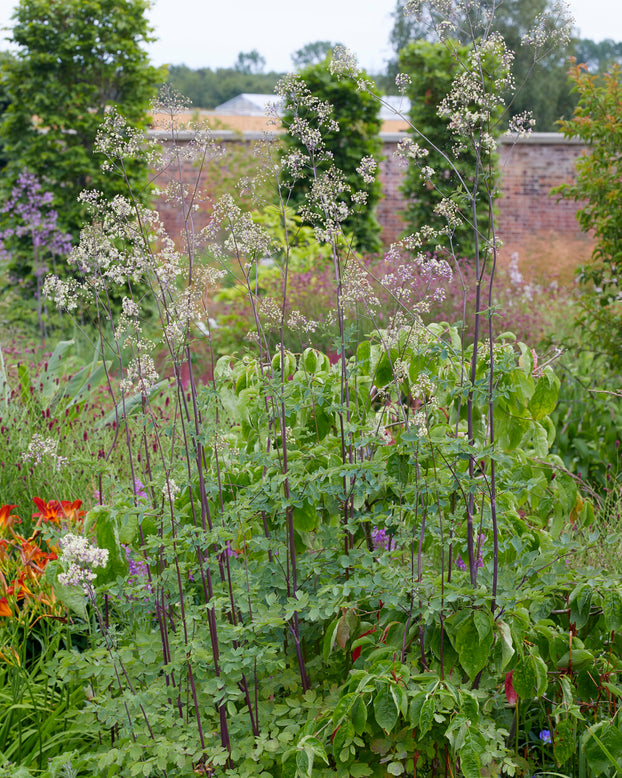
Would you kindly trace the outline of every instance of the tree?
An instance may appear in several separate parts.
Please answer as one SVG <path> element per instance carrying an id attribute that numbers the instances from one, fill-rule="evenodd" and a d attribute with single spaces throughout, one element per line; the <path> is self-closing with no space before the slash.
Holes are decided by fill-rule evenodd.
<path id="1" fill-rule="evenodd" d="M 473 147 L 462 149 L 454 155 L 451 163 L 441 150 L 453 148 L 456 143 L 456 133 L 452 131 L 449 117 L 439 115 L 439 106 L 450 92 L 455 78 L 464 73 L 470 50 L 466 45 L 448 47 L 443 43 L 418 40 L 402 49 L 399 62 L 400 70 L 413 76 L 405 91 L 411 102 L 410 121 L 414 128 L 411 133 L 413 149 L 421 148 L 421 152 L 405 151 L 409 164 L 404 177 L 403 190 L 408 202 L 404 215 L 411 231 L 418 232 L 424 225 L 439 230 L 445 229 L 448 220 L 443 203 L 449 198 L 458 206 L 459 221 L 454 224 L 452 235 L 452 253 L 461 257 L 473 256 L 475 248 L 471 206 L 474 186 L 476 189 L 474 199 L 478 208 L 478 228 L 482 235 L 487 235 L 490 222 L 487 187 L 493 186 L 496 156 L 490 152 L 487 159 L 481 159 L 481 167 L 489 169 L 490 173 L 488 180 L 480 175 L 477 184 L 474 180 L 478 161 Z M 499 64 L 494 60 L 488 63 L 491 71 L 485 74 L 488 81 L 495 79 Z M 492 118 L 491 126 L 485 129 L 492 134 L 499 133 L 495 122 L 499 117 L 498 111 Z M 438 244 L 435 237 L 427 248 L 434 250 Z"/>
<path id="2" fill-rule="evenodd" d="M 333 49 L 340 44 L 325 40 L 320 40 L 308 43 L 291 55 L 292 62 L 297 69 L 305 67 L 323 62 Z"/>
<path id="3" fill-rule="evenodd" d="M 561 123 L 561 129 L 567 137 L 578 137 L 589 145 L 589 151 L 578 158 L 576 181 L 556 187 L 553 193 L 582 204 L 576 214 L 582 229 L 593 233 L 596 243 L 591 262 L 581 269 L 580 278 L 594 294 L 585 296 L 586 310 L 581 322 L 595 335 L 594 340 L 619 368 L 622 361 L 620 354 L 620 339 L 622 332 L 622 305 L 621 300 L 622 274 L 622 161 L 620 153 L 622 146 L 622 86 L 620 65 L 613 65 L 609 71 L 601 76 L 590 74 L 586 66 L 575 62 L 571 65 L 570 78 L 579 97 L 573 117 Z"/>
<path id="4" fill-rule="evenodd" d="M 272 93 L 277 83 L 283 74 L 273 72 L 267 73 L 243 73 L 233 68 L 219 68 L 215 70 L 204 68 L 194 70 L 182 65 L 169 67 L 168 77 L 169 83 L 189 100 L 194 107 L 206 109 L 212 109 L 232 98 L 242 93 Z"/>
<path id="5" fill-rule="evenodd" d="M 356 82 L 349 78 L 337 79 L 331 74 L 328 59 L 321 63 L 307 67 L 299 73 L 299 77 L 285 96 L 286 108 L 283 123 L 284 129 L 309 128 L 301 133 L 314 138 L 321 135 L 324 153 L 319 153 L 317 148 L 311 149 L 316 178 L 308 171 L 307 178 L 300 178 L 293 183 L 291 204 L 307 209 L 309 192 L 317 188 L 318 181 L 322 180 L 326 186 L 342 190 L 339 197 L 350 215 L 341 222 L 345 232 L 353 236 L 355 249 L 375 252 L 381 248 L 379 223 L 374 212 L 382 191 L 375 172 L 381 148 L 380 135 L 379 101 L 369 91 L 358 91 Z M 285 137 L 285 154 L 300 152 L 306 156 L 310 150 L 304 139 L 290 131 Z M 329 125 L 317 101 L 332 107 L 332 117 L 338 125 L 338 130 Z M 303 82 L 311 99 L 298 99 L 302 92 L 298 85 Z M 366 201 L 357 206 L 352 196 L 361 193 Z M 365 80 L 365 74 L 361 72 L 359 79 Z"/>
<path id="6" fill-rule="evenodd" d="M 461 44 L 469 43 L 473 30 L 485 30 L 493 11 L 491 30 L 501 34 L 510 50 L 515 53 L 512 71 L 517 88 L 516 93 L 509 87 L 504 96 L 508 105 L 505 121 L 506 127 L 512 117 L 527 110 L 531 111 L 536 122 L 536 130 L 552 132 L 559 117 L 571 114 L 575 103 L 566 79 L 567 60 L 571 51 L 567 46 L 558 46 L 557 41 L 568 29 L 566 16 L 560 15 L 553 0 L 505 0 L 501 3 L 496 0 L 481 0 L 475 5 L 471 4 L 467 13 L 463 5 L 456 2 L 453 13 L 448 13 L 446 21 L 453 23 L 451 35 Z M 390 37 L 395 56 L 389 63 L 389 69 L 393 76 L 397 73 L 399 52 L 410 42 L 417 40 L 439 41 L 438 27 L 429 16 L 404 15 L 407 0 L 398 0 L 393 14 L 394 24 Z M 530 35 L 535 29 L 539 35 L 546 32 L 550 40 L 544 48 L 529 43 Z"/>
<path id="7" fill-rule="evenodd" d="M 9 191 L 23 169 L 28 169 L 54 197 L 54 204 L 59 214 L 59 227 L 77 237 L 85 217 L 83 206 L 76 199 L 84 188 L 98 189 L 108 197 L 126 190 L 121 178 L 101 171 L 101 161 L 93 152 L 98 129 L 108 111 L 114 106 L 126 117 L 131 128 L 141 129 L 146 126 L 148 106 L 164 73 L 150 65 L 142 44 L 151 40 L 151 31 L 145 15 L 149 0 L 21 0 L 15 11 L 11 40 L 18 46 L 15 55 L 3 64 L 3 83 L 10 101 L 0 125 L 0 140 L 9 159 L 4 183 Z M 147 168 L 145 162 L 135 162 L 127 171 L 134 190 L 147 196 Z"/>
<path id="8" fill-rule="evenodd" d="M 236 62 L 233 69 L 244 74 L 259 74 L 263 72 L 266 62 L 265 58 L 255 49 L 249 52 L 239 52 Z"/>

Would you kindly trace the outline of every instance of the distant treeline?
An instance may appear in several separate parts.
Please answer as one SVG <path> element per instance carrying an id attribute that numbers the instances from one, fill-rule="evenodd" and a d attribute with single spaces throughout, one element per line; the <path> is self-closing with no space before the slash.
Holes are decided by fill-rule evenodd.
<path id="1" fill-rule="evenodd" d="M 571 115 L 577 100 L 576 94 L 572 92 L 567 77 L 569 56 L 575 56 L 578 62 L 585 62 L 592 72 L 601 72 L 615 62 L 622 63 L 622 42 L 607 40 L 600 42 L 574 38 L 568 47 L 534 66 L 526 62 L 517 62 L 517 82 L 521 87 L 510 108 L 510 115 L 531 109 L 537 122 L 537 129 L 541 131 L 552 131 L 557 129 L 557 119 Z M 170 66 L 168 70 L 170 83 L 182 94 L 190 100 L 194 108 L 213 109 L 224 102 L 242 93 L 256 93 L 271 94 L 283 73 L 260 71 L 262 57 L 253 51 L 250 55 L 240 55 L 238 59 L 255 55 L 258 59 L 259 68 L 250 68 L 255 72 L 249 72 L 240 66 L 214 69 L 206 68 L 192 69 L 184 65 Z M 371 75 L 382 94 L 393 94 L 397 92 L 394 81 L 396 62 L 388 62 L 387 73 Z"/>
<path id="2" fill-rule="evenodd" d="M 244 73 L 234 68 L 220 68 L 213 70 L 209 68 L 200 68 L 195 70 L 183 65 L 169 66 L 169 82 L 183 95 L 190 100 L 194 108 L 211 109 L 242 93 L 251 93 L 272 94 L 279 79 L 285 74 L 276 72 L 260 73 Z M 396 91 L 393 82 L 385 75 L 373 76 L 380 89 L 386 93 L 391 93 L 390 86 Z"/>
<path id="3" fill-rule="evenodd" d="M 215 70 L 208 68 L 200 68 L 195 70 L 183 65 L 169 66 L 169 82 L 185 97 L 190 100 L 193 108 L 212 109 L 224 102 L 242 93 L 272 93 L 282 74 L 274 72 L 264 73 L 243 73 L 233 68 L 219 68 Z"/>

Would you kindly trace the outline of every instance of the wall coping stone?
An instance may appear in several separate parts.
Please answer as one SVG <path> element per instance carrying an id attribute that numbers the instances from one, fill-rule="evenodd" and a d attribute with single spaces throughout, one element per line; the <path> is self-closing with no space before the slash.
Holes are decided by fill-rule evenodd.
<path id="1" fill-rule="evenodd" d="M 568 138 L 564 134 L 555 132 L 534 132 L 523 136 L 507 133 L 499 137 L 499 143 L 503 145 L 523 144 L 546 145 L 587 145 L 583 140 L 577 137 Z M 234 130 L 218 130 L 210 130 L 211 137 L 217 141 L 235 140 L 240 141 L 249 141 L 262 140 L 268 135 L 282 135 L 283 131 L 272 131 L 268 133 L 261 131 L 247 131 L 241 132 Z M 380 132 L 379 136 L 384 143 L 396 143 L 408 137 L 408 132 Z M 147 137 L 153 140 L 164 141 L 171 139 L 170 131 L 159 129 L 148 129 L 146 133 Z M 196 134 L 193 130 L 178 130 L 175 134 L 176 139 L 183 142 L 192 140 Z"/>

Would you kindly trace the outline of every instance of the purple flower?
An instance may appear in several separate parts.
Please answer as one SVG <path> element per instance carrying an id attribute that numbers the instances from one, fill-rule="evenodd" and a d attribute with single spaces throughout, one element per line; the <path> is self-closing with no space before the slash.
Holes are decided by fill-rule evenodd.
<path id="1" fill-rule="evenodd" d="M 134 493 L 138 498 L 143 499 L 148 499 L 148 495 L 144 490 L 144 485 L 139 479 L 135 478 L 134 481 Z"/>
<path id="2" fill-rule="evenodd" d="M 138 560 L 133 557 L 131 549 L 129 545 L 122 545 L 125 549 L 126 557 L 129 567 L 129 575 L 130 579 L 140 578 L 138 577 L 147 578 L 148 576 L 148 565 L 144 560 L 138 559 Z"/>
<path id="3" fill-rule="evenodd" d="M 375 525 L 371 533 L 372 541 L 375 549 L 383 548 L 390 551 L 391 543 L 391 538 L 386 532 L 385 528 L 379 529 Z"/>
<path id="4" fill-rule="evenodd" d="M 539 733 L 538 737 L 544 744 L 548 744 L 552 743 L 552 739 L 550 730 L 543 730 Z"/>
<path id="5" fill-rule="evenodd" d="M 460 555 L 457 555 L 455 563 L 459 570 L 466 570 L 466 565 L 462 559 Z"/>

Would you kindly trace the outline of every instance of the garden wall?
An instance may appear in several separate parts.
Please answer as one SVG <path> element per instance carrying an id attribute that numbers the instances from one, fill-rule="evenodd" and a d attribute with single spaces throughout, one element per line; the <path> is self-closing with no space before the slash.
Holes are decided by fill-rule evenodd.
<path id="1" fill-rule="evenodd" d="M 498 236 L 506 246 L 506 255 L 510 250 L 529 254 L 534 252 L 534 246 L 539 246 L 538 253 L 547 252 L 542 248 L 561 242 L 567 249 L 571 261 L 585 261 L 591 249 L 591 240 L 582 234 L 575 217 L 578 204 L 550 197 L 550 189 L 562 183 L 572 181 L 575 174 L 575 160 L 585 151 L 585 144 L 556 133 L 535 133 L 522 138 L 506 136 L 500 139 L 499 150 L 501 173 L 500 195 L 497 201 L 498 213 L 497 226 Z M 383 229 L 383 240 L 388 244 L 397 239 L 404 228 L 400 215 L 405 203 L 400 190 L 404 169 L 394 155 L 398 141 L 406 136 L 400 132 L 385 132 L 381 134 L 384 146 L 380 175 L 384 196 L 378 207 L 378 216 Z M 238 132 L 223 130 L 214 132 L 215 140 L 233 154 L 239 163 L 240 156 L 251 156 L 252 146 L 264 138 L 264 133 L 257 131 Z M 226 159 L 204 166 L 200 176 L 200 189 L 209 196 L 216 193 L 229 164 Z M 178 234 L 182 227 L 181 218 L 176 208 L 160 199 L 156 206 L 171 234 Z M 198 169 L 196 164 L 185 161 L 183 165 L 183 177 L 188 185 L 194 186 Z M 195 228 L 200 229 L 207 221 L 209 198 L 195 215 Z M 191 134 L 182 132 L 180 138 L 181 143 L 190 142 Z M 166 134 L 156 130 L 149 132 L 152 137 L 163 138 Z"/>

